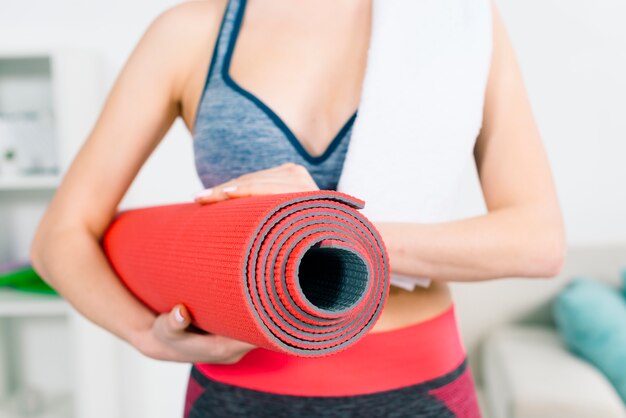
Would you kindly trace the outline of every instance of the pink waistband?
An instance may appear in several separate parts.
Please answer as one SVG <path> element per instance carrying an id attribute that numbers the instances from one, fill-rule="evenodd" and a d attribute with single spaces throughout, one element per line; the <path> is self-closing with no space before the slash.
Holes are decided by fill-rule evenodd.
<path id="1" fill-rule="evenodd" d="M 319 358 L 303 358 L 275 352 L 262 348 L 253 349 L 238 362 L 232 365 L 200 364 L 195 365 L 206 377 L 219 382 L 270 393 L 301 396 L 351 396 L 395 389 L 420 383 L 442 376 L 458 367 L 465 360 L 465 351 L 459 335 L 453 304 L 449 309 L 435 317 L 420 323 L 392 330 L 369 333 L 351 346 L 337 353 Z"/>

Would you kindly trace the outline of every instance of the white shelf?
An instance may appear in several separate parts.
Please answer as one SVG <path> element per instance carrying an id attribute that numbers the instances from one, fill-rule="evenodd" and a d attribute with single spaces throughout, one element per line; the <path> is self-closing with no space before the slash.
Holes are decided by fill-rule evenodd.
<path id="1" fill-rule="evenodd" d="M 0 160 L 6 156 L 6 150 L 15 150 L 16 161 L 11 168 L 0 162 L 0 261 L 26 259 L 38 224 L 50 201 L 51 194 L 60 185 L 62 177 L 95 123 L 104 98 L 101 81 L 102 64 L 97 54 L 87 51 L 65 50 L 25 50 L 4 45 L 0 48 L 0 123 Z M 105 418 L 118 417 L 117 382 L 110 379 L 98 385 L 84 385 L 99 379 L 102 374 L 116 376 L 111 366 L 116 358 L 109 347 L 100 347 L 105 338 L 97 336 L 104 332 L 85 319 L 78 333 L 73 324 L 71 305 L 57 296 L 26 293 L 0 287 L 0 350 L 7 341 L 13 344 L 4 356 L 14 375 L 13 380 L 0 397 L 15 386 L 40 389 L 46 397 L 62 392 L 68 394 L 66 398 L 46 403 L 44 412 L 27 416 L 34 418 Z M 19 399 L 0 400 L 0 418 L 19 418 Z M 94 352 L 101 358 L 111 360 L 102 367 L 89 360 Z M 0 370 L 0 387 L 3 376 Z M 110 394 L 103 399 L 102 393 Z M 56 360 L 49 364 L 50 357 Z"/>
<path id="2" fill-rule="evenodd" d="M 33 294 L 9 289 L 0 289 L 0 317 L 16 317 L 39 316 L 55 316 L 66 315 L 69 311 L 69 305 L 62 299 L 57 296 Z"/>
<path id="3" fill-rule="evenodd" d="M 38 190 L 54 189 L 60 184 L 60 176 L 56 175 L 50 175 L 11 177 L 2 177 L 0 174 L 0 191 Z"/>
<path id="4" fill-rule="evenodd" d="M 41 412 L 27 415 L 30 418 L 70 418 L 73 416 L 72 411 L 72 402 L 70 397 L 64 397 L 63 398 L 52 401 Z M 26 416 L 18 412 L 18 408 L 15 400 L 12 399 L 0 404 L 0 418 L 23 418 Z"/>

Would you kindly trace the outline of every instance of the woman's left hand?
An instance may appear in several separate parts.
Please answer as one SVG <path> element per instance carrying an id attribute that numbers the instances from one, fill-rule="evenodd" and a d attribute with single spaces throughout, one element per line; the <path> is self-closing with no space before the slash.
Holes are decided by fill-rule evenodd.
<path id="1" fill-rule="evenodd" d="M 196 202 L 202 204 L 211 203 L 232 198 L 260 195 L 299 192 L 320 190 L 308 171 L 304 166 L 289 162 L 272 168 L 250 173 L 231 180 L 227 182 L 202 191 L 196 194 L 194 198 Z"/>

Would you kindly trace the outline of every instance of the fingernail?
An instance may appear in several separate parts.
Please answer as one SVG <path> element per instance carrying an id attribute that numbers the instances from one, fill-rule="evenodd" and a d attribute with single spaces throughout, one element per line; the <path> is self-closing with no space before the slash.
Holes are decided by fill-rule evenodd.
<path id="1" fill-rule="evenodd" d="M 199 192 L 194 195 L 194 199 L 198 199 L 203 197 L 207 197 L 213 194 L 213 189 L 209 188 L 210 189 L 206 189 Z"/>
<path id="2" fill-rule="evenodd" d="M 227 186 L 222 189 L 222 191 L 227 193 L 228 192 L 232 192 L 236 190 L 237 188 L 237 186 Z"/>
<path id="3" fill-rule="evenodd" d="M 174 311 L 174 316 L 176 321 L 180 323 L 184 323 L 185 321 L 185 319 L 183 315 L 182 316 L 181 308 L 178 306 L 177 306 Z"/>

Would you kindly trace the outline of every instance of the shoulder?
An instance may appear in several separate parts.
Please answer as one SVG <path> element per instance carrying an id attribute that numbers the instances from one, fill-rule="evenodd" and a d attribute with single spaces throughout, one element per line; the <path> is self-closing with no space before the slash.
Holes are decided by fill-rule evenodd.
<path id="1" fill-rule="evenodd" d="M 151 25 L 151 29 L 160 32 L 164 32 L 176 37 L 186 37 L 210 32 L 212 28 L 218 26 L 226 6 L 227 0 L 196 0 L 194 1 L 187 1 L 165 10 L 155 18 Z"/>
<path id="2" fill-rule="evenodd" d="M 180 95 L 191 73 L 197 68 L 202 66 L 216 41 L 223 15 L 227 4 L 227 0 L 198 0 L 196 1 L 187 1 L 165 10 L 154 19 L 146 30 L 140 43 L 140 48 L 152 51 L 153 58 L 158 57 L 156 64 L 167 68 L 172 79 L 176 97 Z"/>
<path id="3" fill-rule="evenodd" d="M 146 31 L 144 37 L 163 48 L 169 48 L 183 54 L 190 51 L 196 46 L 207 42 L 207 38 L 212 39 L 217 33 L 226 4 L 227 0 L 203 0 L 201 1 L 188 1 L 165 10 L 154 19 Z"/>

